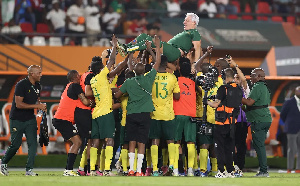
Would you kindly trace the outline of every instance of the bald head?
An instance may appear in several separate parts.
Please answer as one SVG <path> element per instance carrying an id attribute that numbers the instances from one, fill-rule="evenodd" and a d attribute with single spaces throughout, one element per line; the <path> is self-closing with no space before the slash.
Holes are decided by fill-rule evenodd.
<path id="1" fill-rule="evenodd" d="M 251 78 L 250 79 L 253 84 L 259 81 L 264 81 L 265 79 L 265 73 L 263 69 L 259 68 L 254 68 L 256 69 L 252 70 L 251 74 Z"/>
<path id="2" fill-rule="evenodd" d="M 28 77 L 31 83 L 34 84 L 36 83 L 34 82 L 39 82 L 42 76 L 42 70 L 40 66 L 38 65 L 33 65 L 29 66 L 27 70 L 28 74 Z"/>
<path id="3" fill-rule="evenodd" d="M 144 64 L 143 64 L 140 62 L 136 64 L 134 68 L 134 70 L 137 76 L 140 75 L 144 74 L 145 72 L 145 68 Z"/>
<path id="4" fill-rule="evenodd" d="M 31 73 L 32 73 L 36 71 L 36 70 L 40 70 L 42 68 L 38 65 L 32 65 L 28 67 L 27 72 L 29 76 L 30 74 Z"/>
<path id="5" fill-rule="evenodd" d="M 214 66 L 218 69 L 219 73 L 224 69 L 229 68 L 230 67 L 227 61 L 223 58 L 218 58 L 220 59 L 217 59 Z"/>

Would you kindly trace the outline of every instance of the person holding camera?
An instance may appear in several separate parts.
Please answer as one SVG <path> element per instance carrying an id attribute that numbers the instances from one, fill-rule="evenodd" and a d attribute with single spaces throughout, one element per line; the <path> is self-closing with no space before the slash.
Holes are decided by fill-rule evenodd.
<path id="1" fill-rule="evenodd" d="M 234 81 L 234 73 L 231 68 L 227 68 L 222 71 L 222 79 L 224 80 L 224 84 L 218 88 L 216 97 L 215 101 L 207 101 L 207 99 L 203 99 L 203 104 L 207 104 L 215 109 L 216 107 L 214 136 L 218 167 L 218 173 L 214 176 L 217 178 L 227 178 L 225 177 L 233 178 L 235 177 L 235 173 L 233 165 L 234 136 L 234 124 L 235 124 L 238 110 L 241 103 L 242 95 L 242 91 Z M 225 171 L 224 166 L 226 166 L 227 172 Z"/>
<path id="2" fill-rule="evenodd" d="M 236 171 L 236 176 L 240 176 L 239 177 L 243 176 L 243 172 L 242 171 L 244 167 L 245 161 L 245 156 L 247 147 L 246 146 L 246 141 L 248 130 L 248 124 L 245 113 L 240 106 L 240 111 L 238 116 L 237 118 L 235 136 L 235 145 L 236 151 L 233 155 L 235 171 Z M 227 59 L 227 61 L 231 68 L 235 68 L 237 73 L 237 74 L 234 75 L 234 82 L 238 84 L 242 89 L 243 93 L 243 97 L 246 98 L 248 97 L 250 90 L 246 80 L 246 78 L 243 73 L 238 66 L 231 56 Z"/>
<path id="3" fill-rule="evenodd" d="M 263 69 L 259 68 L 256 68 L 251 72 L 250 79 L 253 86 L 247 99 L 243 98 L 242 103 L 247 106 L 246 115 L 248 122 L 251 122 L 251 129 L 254 149 L 256 150 L 260 168 L 260 171 L 254 176 L 259 177 L 269 177 L 269 173 L 267 171 L 267 161 L 265 145 L 266 136 L 269 129 L 271 125 L 272 119 L 270 111 L 268 108 L 271 100 L 270 97 L 270 92 L 266 84 L 265 79 L 265 73 Z"/>

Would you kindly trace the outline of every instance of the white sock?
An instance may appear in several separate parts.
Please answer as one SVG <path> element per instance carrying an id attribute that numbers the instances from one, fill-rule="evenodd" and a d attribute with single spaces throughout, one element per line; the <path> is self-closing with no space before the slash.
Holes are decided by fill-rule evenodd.
<path id="1" fill-rule="evenodd" d="M 193 168 L 189 167 L 188 169 L 188 173 L 193 173 Z"/>
<path id="2" fill-rule="evenodd" d="M 134 169 L 134 163 L 135 157 L 135 153 L 128 153 L 129 160 L 130 170 L 129 168 L 130 171 Z"/>
<path id="3" fill-rule="evenodd" d="M 140 173 L 141 173 L 142 163 L 143 165 L 144 154 L 138 154 L 137 157 L 138 155 L 137 166 L 137 172 Z"/>
<path id="4" fill-rule="evenodd" d="M 80 167 L 79 168 L 80 171 L 84 171 L 84 168 Z"/>

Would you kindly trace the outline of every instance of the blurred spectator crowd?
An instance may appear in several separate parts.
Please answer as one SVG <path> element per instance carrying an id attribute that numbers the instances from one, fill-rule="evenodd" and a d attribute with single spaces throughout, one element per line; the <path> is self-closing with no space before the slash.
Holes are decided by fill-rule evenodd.
<path id="1" fill-rule="evenodd" d="M 136 36 L 152 27 L 159 30 L 160 22 L 159 18 L 172 17 L 183 17 L 186 12 L 195 12 L 202 18 L 223 18 L 232 19 L 274 21 L 280 22 L 285 21 L 296 23 L 300 13 L 300 0 L 165 0 L 167 1 L 159 0 L 3 0 L 1 2 L 1 33 L 10 34 L 14 39 L 18 39 L 17 33 L 23 32 L 54 33 L 60 35 L 62 43 L 73 45 L 81 45 L 82 39 L 82 34 L 87 34 L 87 44 L 92 45 L 99 37 L 113 34 Z M 71 35 L 70 40 L 66 42 L 64 37 L 66 33 Z M 129 36 L 127 40 L 131 40 Z"/>

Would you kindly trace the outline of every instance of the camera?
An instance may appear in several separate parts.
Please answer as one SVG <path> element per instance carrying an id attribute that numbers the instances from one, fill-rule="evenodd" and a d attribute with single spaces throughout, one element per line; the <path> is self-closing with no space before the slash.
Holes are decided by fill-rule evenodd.
<path id="1" fill-rule="evenodd" d="M 195 123 L 199 126 L 199 130 L 198 132 L 199 134 L 212 135 L 212 127 L 207 125 L 206 122 L 203 122 L 202 118 L 196 117 L 190 117 L 190 121 L 193 123 Z"/>
<path id="2" fill-rule="evenodd" d="M 202 123 L 204 124 L 200 125 L 200 128 L 198 133 L 200 134 L 211 135 L 212 135 L 212 127 L 207 125 L 205 124 L 207 123 Z"/>
<path id="3" fill-rule="evenodd" d="M 207 91 L 212 88 L 214 87 L 216 80 L 216 79 L 218 76 L 218 72 L 217 68 L 211 66 L 210 68 L 209 66 L 208 72 L 204 75 L 198 76 L 196 77 L 196 81 L 195 81 L 197 85 L 202 87 L 203 89 Z"/>
<path id="4" fill-rule="evenodd" d="M 228 53 L 227 55 L 226 53 L 225 58 L 230 59 L 231 57 Z"/>

